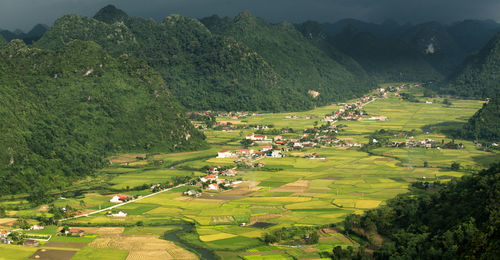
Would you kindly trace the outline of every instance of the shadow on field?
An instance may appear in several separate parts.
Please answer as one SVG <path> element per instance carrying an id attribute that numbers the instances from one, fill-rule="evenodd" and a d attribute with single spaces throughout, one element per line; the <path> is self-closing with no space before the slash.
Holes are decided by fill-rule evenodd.
<path id="1" fill-rule="evenodd" d="M 461 135 L 463 127 L 466 124 L 463 122 L 449 121 L 451 122 L 443 122 L 436 124 L 424 125 L 426 126 L 421 127 L 421 130 L 425 132 L 434 133 L 441 133 L 446 135 L 447 137 L 452 138 L 459 138 Z"/>

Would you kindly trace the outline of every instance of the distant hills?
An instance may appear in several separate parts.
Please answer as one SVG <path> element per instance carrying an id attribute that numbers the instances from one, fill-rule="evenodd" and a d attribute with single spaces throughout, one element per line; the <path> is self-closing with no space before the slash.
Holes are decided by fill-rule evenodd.
<path id="1" fill-rule="evenodd" d="M 22 40 L 14 40 L 0 51 L 0 115 L 2 119 L 0 141 L 0 193 L 9 194 L 29 191 L 37 187 L 46 190 L 56 187 L 61 187 L 92 172 L 92 170 L 105 165 L 104 156 L 117 152 L 164 152 L 200 148 L 204 143 L 204 136 L 194 128 L 184 115 L 184 111 L 172 96 L 161 77 L 142 60 L 124 55 L 113 59 L 103 48 L 92 42 L 72 41 L 55 51 L 44 50 L 27 47 Z"/>
<path id="2" fill-rule="evenodd" d="M 26 44 L 31 44 L 41 38 L 46 31 L 50 28 L 46 25 L 41 24 L 37 24 L 27 33 L 22 32 L 24 31 L 18 30 L 12 31 L 0 29 L 0 35 L 4 37 L 7 41 L 10 41 L 14 39 L 19 39 L 23 40 Z"/>
<path id="3" fill-rule="evenodd" d="M 406 24 L 400 25 L 392 21 L 387 21 L 381 24 L 369 23 L 353 19 L 346 19 L 333 23 L 326 23 L 321 25 L 331 43 L 339 49 L 352 57 L 362 65 L 370 75 L 374 76 L 380 81 L 409 80 L 426 80 L 439 79 L 447 76 L 459 66 L 467 56 L 475 52 L 485 45 L 490 38 L 500 31 L 500 24 L 493 21 L 467 20 L 448 25 L 443 25 L 436 22 L 430 22 L 414 25 Z"/>

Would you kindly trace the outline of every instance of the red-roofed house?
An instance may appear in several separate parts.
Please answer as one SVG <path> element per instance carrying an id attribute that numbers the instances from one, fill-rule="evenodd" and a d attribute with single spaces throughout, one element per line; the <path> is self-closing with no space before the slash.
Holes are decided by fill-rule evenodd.
<path id="1" fill-rule="evenodd" d="M 126 201 L 130 198 L 126 195 L 118 194 L 114 196 L 110 201 L 110 202 L 115 203 L 121 203 Z"/>
<path id="2" fill-rule="evenodd" d="M 221 150 L 223 151 L 219 151 L 218 154 L 217 158 L 231 158 L 233 157 L 233 153 L 228 150 Z"/>

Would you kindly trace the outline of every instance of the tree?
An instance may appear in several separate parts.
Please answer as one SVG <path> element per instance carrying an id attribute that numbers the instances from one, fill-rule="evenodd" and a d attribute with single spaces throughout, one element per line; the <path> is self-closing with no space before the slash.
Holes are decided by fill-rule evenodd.
<path id="1" fill-rule="evenodd" d="M 240 142 L 243 146 L 243 147 L 247 148 L 253 144 L 253 141 L 249 139 L 244 139 Z"/>
<path id="2" fill-rule="evenodd" d="M 422 166 L 427 167 L 429 166 L 429 163 L 426 161 L 424 161 L 424 165 Z"/>
<path id="3" fill-rule="evenodd" d="M 451 170 L 457 171 L 460 170 L 460 163 L 454 162 L 451 164 Z"/>

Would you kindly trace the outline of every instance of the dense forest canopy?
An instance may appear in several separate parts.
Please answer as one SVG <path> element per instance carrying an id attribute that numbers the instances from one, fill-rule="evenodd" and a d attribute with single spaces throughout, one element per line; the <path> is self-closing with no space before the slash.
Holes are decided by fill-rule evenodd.
<path id="1" fill-rule="evenodd" d="M 500 140 L 500 94 L 497 94 L 496 97 L 492 98 L 489 102 L 484 104 L 483 107 L 472 116 L 465 125 L 463 129 L 463 134 L 464 138 L 478 141 L 499 142 Z"/>
<path id="2" fill-rule="evenodd" d="M 4 194 L 24 192 L 43 186 L 45 190 L 66 185 L 72 180 L 88 175 L 94 169 L 105 165 L 104 156 L 117 152 L 149 152 L 160 151 L 164 152 L 197 148 L 204 144 L 204 136 L 193 127 L 184 115 L 183 109 L 174 99 L 160 76 L 145 63 L 135 58 L 124 55 L 114 58 L 107 54 L 104 49 L 92 42 L 73 41 L 65 45 L 56 52 L 27 47 L 21 40 L 14 40 L 0 51 L 0 115 L 2 119 L 0 141 L 0 192 Z"/>
<path id="3" fill-rule="evenodd" d="M 149 19 L 128 17 L 124 12 L 108 5 L 91 18 L 70 15 L 60 18 L 35 46 L 40 48 L 57 49 L 74 39 L 95 41 L 115 57 L 124 53 L 143 59 L 160 73 L 175 97 L 189 110 L 213 109 L 218 110 L 254 110 L 276 111 L 309 109 L 315 106 L 361 95 L 375 85 L 365 78 L 361 79 L 309 42 L 290 24 L 272 25 L 244 13 L 235 18 L 239 23 L 228 22 L 228 28 L 234 26 L 235 31 L 221 31 L 212 26 L 208 21 L 217 22 L 210 18 L 202 20 L 207 26 L 194 19 L 172 14 L 159 23 Z M 253 29 L 245 27 L 244 19 L 251 23 L 256 22 Z M 310 90 L 320 92 L 319 96 L 315 98 L 309 94 Z"/>
<path id="4" fill-rule="evenodd" d="M 476 54 L 468 57 L 457 71 L 450 76 L 446 82 L 438 86 L 441 92 L 466 98 L 489 98 L 493 97 L 500 92 L 500 33 L 498 33 Z"/>
<path id="5" fill-rule="evenodd" d="M 447 184 L 423 185 L 424 189 L 407 194 L 401 195 L 389 201 L 387 205 L 370 211 L 363 215 L 350 215 L 345 222 L 346 230 L 363 236 L 369 240 L 372 246 L 383 245 L 374 252 L 375 259 L 496 259 L 500 253 L 500 242 L 499 238 L 500 226 L 500 164 L 495 164 L 488 169 L 472 175 L 466 175 Z"/>
<path id="6" fill-rule="evenodd" d="M 263 57 L 278 74 L 297 92 L 304 94 L 312 90 L 320 93 L 314 100 L 314 104 L 321 105 L 362 95 L 375 85 L 366 77 L 362 77 L 362 72 L 356 75 L 356 71 L 350 71 L 350 66 L 344 66 L 334 58 L 339 58 L 334 55 L 329 55 L 309 41 L 291 23 L 270 24 L 259 18 L 253 17 L 247 10 L 232 18 L 221 18 L 217 16 L 208 17 L 201 20 L 214 34 L 230 37 L 244 44 Z M 337 55 L 342 59 L 344 55 L 337 51 Z M 350 63 L 356 63 L 351 58 Z"/>

